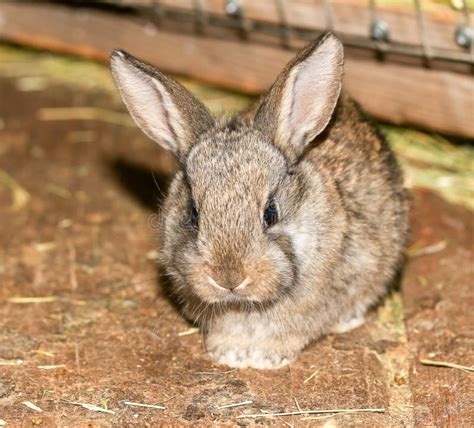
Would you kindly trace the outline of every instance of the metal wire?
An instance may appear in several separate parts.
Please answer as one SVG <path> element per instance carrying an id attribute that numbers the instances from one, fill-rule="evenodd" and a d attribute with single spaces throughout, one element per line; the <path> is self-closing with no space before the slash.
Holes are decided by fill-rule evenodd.
<path id="1" fill-rule="evenodd" d="M 421 4 L 421 0 L 414 0 L 415 10 L 416 8 L 417 23 L 420 35 L 420 38 L 423 55 L 423 59 L 425 66 L 429 67 L 431 64 L 431 58 L 432 56 L 430 51 L 430 47 L 428 42 L 426 26 L 425 18 L 422 9 Z"/>
<path id="2" fill-rule="evenodd" d="M 387 41 L 374 39 L 372 34 L 368 37 L 345 32 L 338 28 L 337 34 L 346 46 L 376 52 L 383 57 L 394 54 L 399 58 L 407 57 L 421 59 L 424 65 L 430 65 L 435 60 L 437 66 L 442 66 L 442 63 L 452 63 L 471 66 L 470 72 L 474 75 L 474 57 L 472 47 L 468 50 L 434 47 L 428 46 L 421 4 L 418 13 L 421 18 L 418 22 L 421 44 L 417 45 L 393 41 L 388 37 Z M 226 15 L 213 14 L 204 12 L 206 26 L 234 30 L 242 37 L 248 37 L 250 32 L 272 36 L 283 41 L 285 28 L 279 23 L 275 24 L 258 20 L 250 20 L 245 15 L 245 9 L 242 1 L 238 1 L 232 4 L 238 6 L 235 14 L 227 11 Z M 176 22 L 196 22 L 194 10 L 186 10 L 164 5 L 155 0 L 151 11 L 154 16 L 163 17 Z M 296 40 L 305 41 L 312 40 L 325 29 L 318 30 L 289 26 L 291 31 L 291 39 L 296 45 Z M 383 22 L 379 14 L 379 8 L 374 0 L 369 0 L 370 22 Z M 327 26 L 332 25 L 333 29 L 335 20 L 328 7 L 334 6 L 330 0 L 324 0 L 328 16 Z M 145 15 L 150 12 L 150 7 L 137 4 L 134 8 L 139 14 Z M 457 68 L 458 72 L 468 71 L 467 69 Z M 463 11 L 464 20 L 469 18 Z M 268 39 L 266 43 L 272 43 Z"/>
<path id="3" fill-rule="evenodd" d="M 291 32 L 291 28 L 288 21 L 287 16 L 286 8 L 284 0 L 274 0 L 276 9 L 279 16 L 280 26 L 282 30 L 281 35 L 282 45 L 288 48 L 291 47 L 291 39 L 292 37 Z"/>
<path id="4" fill-rule="evenodd" d="M 203 33 L 206 27 L 206 25 L 208 21 L 207 17 L 207 13 L 204 10 L 203 4 L 202 1 L 204 0 L 193 0 L 193 8 L 195 16 L 195 21 L 196 31 L 200 33 Z"/>
<path id="5" fill-rule="evenodd" d="M 471 25 L 471 19 L 468 8 L 467 2 L 466 0 L 462 0 L 462 11 L 465 28 L 465 30 L 469 32 L 467 36 L 470 37 L 470 43 L 469 50 L 470 48 L 471 67 L 471 71 L 474 75 L 474 29 Z"/>
<path id="6" fill-rule="evenodd" d="M 372 22 L 376 20 L 378 18 L 378 14 L 376 0 L 369 0 L 369 7 L 371 14 L 371 20 Z"/>
<path id="7" fill-rule="evenodd" d="M 328 30 L 333 31 L 335 27 L 335 19 L 333 7 L 332 2 L 331 0 L 324 0 L 326 26 Z"/>
<path id="8" fill-rule="evenodd" d="M 387 43 L 389 40 L 389 28 L 387 23 L 379 18 L 376 0 L 369 0 L 369 6 L 371 18 L 369 33 L 369 38 L 373 40 L 373 47 L 378 57 L 381 61 L 383 59 L 387 50 Z"/>
<path id="9" fill-rule="evenodd" d="M 225 6 L 227 14 L 233 18 L 238 24 L 239 35 L 243 38 L 247 38 L 249 33 L 252 29 L 252 22 L 246 18 L 244 11 L 244 7 L 243 0 L 227 0 Z"/>
<path id="10" fill-rule="evenodd" d="M 164 9 L 162 7 L 160 3 L 160 0 L 154 0 L 152 10 L 153 10 L 154 20 L 155 25 L 160 26 L 165 15 Z"/>

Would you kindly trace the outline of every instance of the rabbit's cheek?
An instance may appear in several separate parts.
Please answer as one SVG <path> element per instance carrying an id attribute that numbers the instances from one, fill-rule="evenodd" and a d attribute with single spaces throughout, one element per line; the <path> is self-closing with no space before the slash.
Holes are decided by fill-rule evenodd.
<path id="1" fill-rule="evenodd" d="M 247 287 L 246 296 L 249 300 L 262 302 L 275 300 L 284 293 L 284 290 L 290 288 L 295 280 L 295 273 L 291 261 L 282 249 L 278 245 L 274 244 L 267 251 L 264 257 L 252 264 L 249 270 L 249 275 L 252 279 L 252 283 Z"/>
<path id="2" fill-rule="evenodd" d="M 186 275 L 186 280 L 194 293 L 203 301 L 210 303 L 215 303 L 223 300 L 230 290 L 221 289 L 217 284 L 213 286 L 212 279 L 212 272 L 204 262 L 193 262 L 195 263 L 190 263 Z"/>

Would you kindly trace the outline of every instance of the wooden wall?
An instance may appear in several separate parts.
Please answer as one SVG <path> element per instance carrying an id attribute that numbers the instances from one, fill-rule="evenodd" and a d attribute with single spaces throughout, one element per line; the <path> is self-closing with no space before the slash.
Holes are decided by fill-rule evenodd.
<path id="1" fill-rule="evenodd" d="M 60 52 L 64 52 L 107 61 L 111 50 L 118 48 L 123 49 L 167 72 L 189 76 L 218 85 L 255 94 L 265 90 L 295 51 L 277 45 L 249 39 L 228 38 L 159 29 L 143 18 L 97 10 L 79 10 L 61 5 L 8 2 L 0 2 L 0 38 L 5 40 Z M 453 135 L 474 138 L 474 80 L 472 74 L 426 68 L 416 64 L 388 61 L 378 61 L 353 49 L 347 49 L 345 82 L 347 90 L 359 101 L 368 112 L 379 119 L 398 124 L 413 125 Z"/>

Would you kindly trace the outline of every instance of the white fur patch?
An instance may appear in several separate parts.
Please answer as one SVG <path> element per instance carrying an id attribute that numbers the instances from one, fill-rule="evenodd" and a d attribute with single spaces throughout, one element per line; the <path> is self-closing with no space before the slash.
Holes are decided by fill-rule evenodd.
<path id="1" fill-rule="evenodd" d="M 276 353 L 264 352 L 260 350 L 249 351 L 237 349 L 232 349 L 221 353 L 217 352 L 209 352 L 210 356 L 220 364 L 224 364 L 234 368 L 244 368 L 267 369 L 277 369 L 289 364 L 292 360 L 286 357 L 282 357 Z"/>
<path id="2" fill-rule="evenodd" d="M 336 324 L 331 330 L 332 333 L 340 334 L 348 332 L 353 330 L 359 327 L 364 324 L 365 320 L 366 319 L 362 316 L 355 316 L 355 317 L 347 321 L 342 321 Z"/>

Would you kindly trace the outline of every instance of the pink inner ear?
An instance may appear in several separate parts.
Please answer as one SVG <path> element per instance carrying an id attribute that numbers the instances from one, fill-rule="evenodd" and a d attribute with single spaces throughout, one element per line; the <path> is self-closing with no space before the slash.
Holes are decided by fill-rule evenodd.
<path id="1" fill-rule="evenodd" d="M 143 72 L 125 59 L 120 57 L 112 59 L 112 68 L 114 76 L 123 99 L 132 117 L 145 134 L 152 139 L 157 142 L 166 149 L 174 153 L 178 153 L 178 144 L 177 137 L 182 137 L 183 133 L 181 117 L 167 90 L 162 83 Z"/>
<path id="2" fill-rule="evenodd" d="M 331 117 L 339 95 L 342 78 L 342 50 L 338 41 L 330 39 L 317 49 L 310 57 L 291 72 L 283 94 L 280 127 L 288 127 L 287 131 L 281 128 L 283 134 L 288 133 L 292 144 L 302 148 L 316 137 L 327 125 Z"/>

